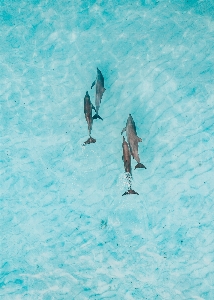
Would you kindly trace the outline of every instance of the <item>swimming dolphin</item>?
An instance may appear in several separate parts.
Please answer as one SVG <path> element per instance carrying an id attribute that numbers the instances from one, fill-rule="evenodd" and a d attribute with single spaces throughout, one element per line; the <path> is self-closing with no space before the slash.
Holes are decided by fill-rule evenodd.
<path id="1" fill-rule="evenodd" d="M 103 120 L 98 114 L 99 109 L 101 101 L 103 94 L 104 93 L 106 89 L 104 87 L 104 78 L 100 70 L 97 67 L 97 76 L 96 80 L 92 83 L 91 88 L 91 90 L 96 83 L 96 92 L 95 99 L 96 113 L 93 117 L 93 119 L 97 119 L 98 118 L 102 120 Z"/>
<path id="2" fill-rule="evenodd" d="M 138 152 L 138 143 L 143 141 L 142 140 L 142 139 L 137 136 L 136 128 L 135 123 L 130 113 L 129 116 L 127 120 L 126 127 L 122 130 L 121 135 L 125 130 L 126 132 L 127 138 L 130 150 L 130 152 L 133 158 L 137 161 L 137 166 L 136 164 L 135 169 L 138 168 L 147 168 L 141 163 L 140 162 L 140 158 Z"/>
<path id="3" fill-rule="evenodd" d="M 89 138 L 87 141 L 85 141 L 83 145 L 89 144 L 91 143 L 95 143 L 96 141 L 96 139 L 94 139 L 91 137 L 91 133 L 93 121 L 92 114 L 92 109 L 95 109 L 93 105 L 90 100 L 90 97 L 87 90 L 85 97 L 84 98 L 84 111 L 86 120 L 88 124 Z"/>
<path id="4" fill-rule="evenodd" d="M 127 178 L 131 179 L 131 156 L 129 149 L 128 144 L 123 136 L 123 144 L 122 142 L 123 154 L 122 159 L 124 163 L 124 168 L 126 173 L 129 173 L 129 177 L 128 175 Z M 139 195 L 138 193 L 131 189 L 131 180 L 130 180 L 129 184 L 130 184 L 127 192 L 125 192 L 122 196 L 129 194 L 135 194 Z"/>

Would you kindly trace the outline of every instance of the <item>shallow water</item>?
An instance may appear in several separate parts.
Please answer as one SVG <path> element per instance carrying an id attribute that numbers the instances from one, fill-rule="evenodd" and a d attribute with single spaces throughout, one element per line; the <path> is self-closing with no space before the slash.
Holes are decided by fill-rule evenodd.
<path id="1" fill-rule="evenodd" d="M 213 215 L 213 160 L 214 48 L 214 6 L 211 1 L 170 1 L 136 1 L 132 4 L 122 1 L 115 2 L 89 1 L 1 1 L 0 16 L 1 20 L 0 49 L 1 68 L 0 77 L 1 124 L 1 184 L 1 266 L 0 299 L 61 299 L 66 300 L 111 299 L 214 300 L 214 279 L 213 264 L 214 260 Z M 144 141 L 139 144 L 139 154 L 147 169 L 133 170 L 132 188 L 141 195 L 120 196 L 128 189 L 122 160 L 121 133 L 130 112 L 136 123 L 138 136 Z M 98 142 L 86 146 L 82 146 L 89 136 L 83 110 L 83 99 L 87 89 L 94 103 L 95 92 L 90 87 L 96 76 L 96 66 L 101 70 L 105 79 L 105 91 L 99 112 L 104 121 L 94 120 L 92 135 Z"/>

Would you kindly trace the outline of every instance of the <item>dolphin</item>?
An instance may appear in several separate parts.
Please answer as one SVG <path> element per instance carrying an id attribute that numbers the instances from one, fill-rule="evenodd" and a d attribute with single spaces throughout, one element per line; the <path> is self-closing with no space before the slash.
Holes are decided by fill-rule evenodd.
<path id="1" fill-rule="evenodd" d="M 85 141 L 83 145 L 89 144 L 91 143 L 95 143 L 96 141 L 96 139 L 93 139 L 91 136 L 92 126 L 93 122 L 92 113 L 92 109 L 95 109 L 93 105 L 90 100 L 90 96 L 89 95 L 87 90 L 84 99 L 84 111 L 86 120 L 88 124 L 89 138 L 87 141 Z"/>
<path id="2" fill-rule="evenodd" d="M 126 126 L 122 131 L 121 133 L 122 135 L 125 130 L 126 132 L 127 138 L 130 150 L 130 152 L 133 158 L 137 161 L 137 166 L 136 164 L 135 169 L 138 168 L 147 168 L 141 163 L 140 162 L 140 158 L 138 152 L 138 143 L 143 141 L 142 140 L 142 139 L 137 136 L 136 128 L 135 123 L 130 113 L 129 116 L 127 120 Z"/>
<path id="3" fill-rule="evenodd" d="M 130 173 L 128 174 L 131 175 L 126 177 L 129 178 L 132 176 L 131 171 L 131 155 L 129 149 L 128 144 L 123 136 L 123 144 L 122 142 L 123 154 L 122 159 L 124 163 L 124 168 L 126 173 Z M 122 196 L 129 194 L 135 194 L 139 195 L 138 193 L 131 189 L 131 183 L 130 181 L 130 185 L 127 192 L 125 192 Z"/>
<path id="4" fill-rule="evenodd" d="M 100 70 L 97 67 L 97 76 L 96 80 L 92 83 L 91 88 L 91 90 L 96 83 L 96 91 L 95 100 L 96 112 L 94 116 L 93 115 L 93 119 L 97 119 L 98 118 L 102 120 L 103 120 L 98 114 L 99 109 L 101 102 L 102 96 L 106 89 L 104 87 L 104 78 Z"/>

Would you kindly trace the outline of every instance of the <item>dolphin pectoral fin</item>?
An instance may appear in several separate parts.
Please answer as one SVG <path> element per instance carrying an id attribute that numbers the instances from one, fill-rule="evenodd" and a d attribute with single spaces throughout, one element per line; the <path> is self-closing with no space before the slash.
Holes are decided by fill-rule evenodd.
<path id="1" fill-rule="evenodd" d="M 92 89 L 96 82 L 96 80 L 92 83 L 91 88 Z"/>
<path id="2" fill-rule="evenodd" d="M 138 163 L 135 167 L 135 169 L 138 168 L 145 168 L 146 170 L 146 168 L 142 163 Z"/>
<path id="3" fill-rule="evenodd" d="M 127 131 L 126 130 L 126 127 L 124 128 L 123 129 L 121 133 L 122 136 L 123 132 Z"/>
<path id="4" fill-rule="evenodd" d="M 136 138 L 138 138 L 138 142 L 142 142 L 142 139 L 138 137 Z"/>
<path id="5" fill-rule="evenodd" d="M 97 114 L 96 113 L 93 117 L 93 119 L 99 119 L 104 120 Z"/>
<path id="6" fill-rule="evenodd" d="M 106 89 L 103 87 L 102 90 L 103 94 L 104 93 Z"/>
<path id="7" fill-rule="evenodd" d="M 129 189 L 129 190 L 122 195 L 122 196 L 130 194 L 135 194 L 140 195 L 138 193 L 131 189 Z"/>
<path id="8" fill-rule="evenodd" d="M 122 160 L 123 162 L 124 158 L 122 155 Z"/>
<path id="9" fill-rule="evenodd" d="M 92 110 L 93 108 L 96 112 L 96 109 L 92 103 Z"/>
<path id="10" fill-rule="evenodd" d="M 95 143 L 96 141 L 97 140 L 91 137 L 90 136 L 88 140 L 84 142 L 83 146 L 87 145 L 85 144 Z"/>

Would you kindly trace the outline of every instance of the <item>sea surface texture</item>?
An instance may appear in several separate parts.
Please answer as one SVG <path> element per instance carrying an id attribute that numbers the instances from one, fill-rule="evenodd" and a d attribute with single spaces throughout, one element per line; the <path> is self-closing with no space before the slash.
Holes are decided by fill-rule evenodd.
<path id="1" fill-rule="evenodd" d="M 0 268 L 0 300 L 99 300 L 103 299 L 124 300 L 214 300 L 214 294 L 214 176 L 214 114 L 214 1 L 122 1 L 12 0 L 0 0 L 0 61 L 1 145 Z M 139 146 L 139 156 L 147 169 L 134 169 L 136 163 L 132 158 L 132 188 L 140 195 L 122 195 L 128 188 L 122 158 L 122 131 L 130 114 L 134 118 L 138 136 L 143 139 Z M 95 89 L 90 87 L 95 78 L 98 66 L 105 79 L 105 90 L 99 112 L 103 120 L 94 120 L 92 134 L 97 143 L 83 146 L 88 137 L 88 129 L 84 114 L 84 97 L 87 90 L 94 105 Z"/>

